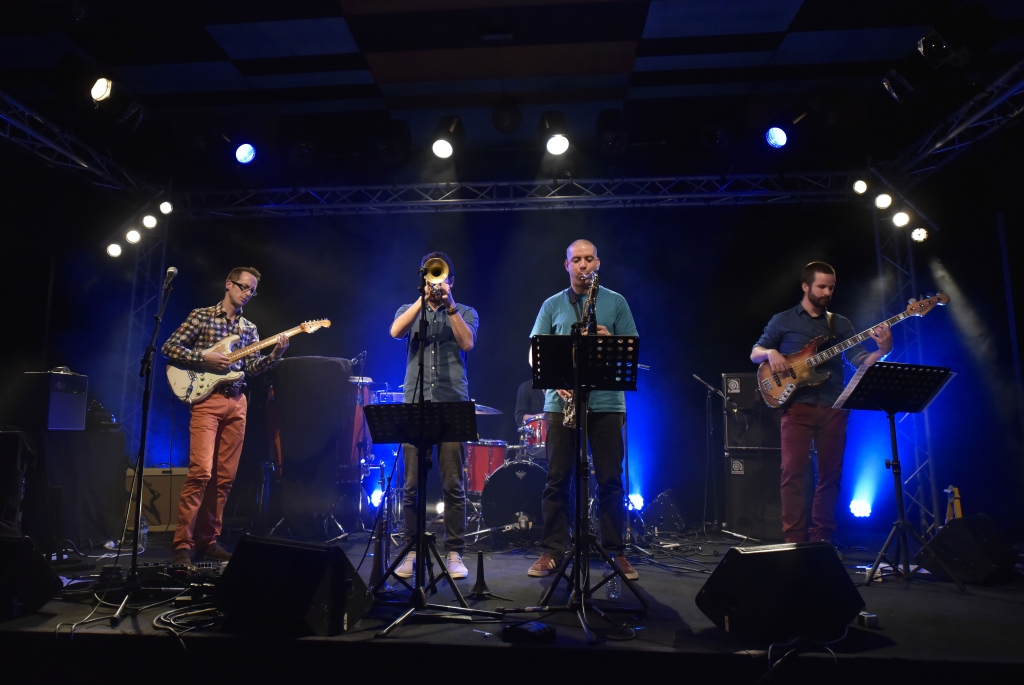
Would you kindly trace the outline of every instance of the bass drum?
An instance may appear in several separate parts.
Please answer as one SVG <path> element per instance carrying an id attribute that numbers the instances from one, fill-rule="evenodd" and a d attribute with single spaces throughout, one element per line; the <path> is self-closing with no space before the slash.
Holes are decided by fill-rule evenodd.
<path id="1" fill-rule="evenodd" d="M 542 532 L 542 496 L 546 481 L 546 471 L 538 465 L 526 462 L 514 462 L 503 465 L 493 472 L 484 486 L 481 498 L 481 507 L 485 525 L 489 528 L 502 527 L 508 528 L 492 532 L 494 539 L 506 542 L 514 540 L 539 540 Z"/>

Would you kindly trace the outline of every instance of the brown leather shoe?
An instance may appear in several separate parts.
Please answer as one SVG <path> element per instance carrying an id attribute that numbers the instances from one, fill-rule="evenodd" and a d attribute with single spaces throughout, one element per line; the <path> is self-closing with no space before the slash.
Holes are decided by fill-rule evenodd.
<path id="1" fill-rule="evenodd" d="M 182 566 L 191 566 L 191 555 L 188 547 L 183 547 L 174 551 L 174 553 L 171 561 L 171 565 Z"/>
<path id="2" fill-rule="evenodd" d="M 552 558 L 543 554 L 528 570 L 528 575 L 532 577 L 544 577 L 550 574 L 556 570 L 558 563 Z"/>
<path id="3" fill-rule="evenodd" d="M 197 554 L 197 558 L 213 561 L 230 561 L 232 554 L 222 545 L 218 542 L 213 543 Z"/>
<path id="4" fill-rule="evenodd" d="M 624 555 L 617 555 L 615 558 L 625 578 L 631 580 L 638 580 L 639 574 L 626 558 Z"/>

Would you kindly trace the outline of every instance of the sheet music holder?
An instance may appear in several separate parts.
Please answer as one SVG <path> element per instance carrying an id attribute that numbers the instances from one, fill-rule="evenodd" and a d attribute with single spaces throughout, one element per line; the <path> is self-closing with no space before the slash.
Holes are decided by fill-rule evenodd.
<path id="1" fill-rule="evenodd" d="M 531 338 L 533 367 L 533 388 L 574 390 L 576 386 L 576 372 L 578 367 L 581 385 L 585 390 L 636 391 L 640 341 L 638 336 L 584 336 L 580 337 L 582 361 L 577 367 L 573 358 L 573 335 L 536 335 Z"/>
<path id="2" fill-rule="evenodd" d="M 471 401 L 461 402 L 428 402 L 423 405 L 425 424 L 424 428 L 425 444 L 431 446 L 444 442 L 471 442 L 477 440 L 475 404 Z M 419 443 L 419 404 L 405 403 L 401 404 L 376 404 L 363 407 L 371 437 L 374 444 Z"/>
<path id="3" fill-rule="evenodd" d="M 918 413 L 924 411 L 955 374 L 949 368 L 898 363 L 879 362 L 871 366 L 859 369 L 833 406 L 837 409 L 853 409 L 885 412 L 889 420 L 892 460 L 886 460 L 886 468 L 892 468 L 898 516 L 885 543 L 868 573 L 864 585 L 869 586 L 891 543 L 898 537 L 903 579 L 909 580 L 911 576 L 907 546 L 907 532 L 911 534 L 927 553 L 931 555 L 963 591 L 964 586 L 946 567 L 943 561 L 935 555 L 925 540 L 906 519 L 901 468 L 898 455 L 895 413 Z"/>

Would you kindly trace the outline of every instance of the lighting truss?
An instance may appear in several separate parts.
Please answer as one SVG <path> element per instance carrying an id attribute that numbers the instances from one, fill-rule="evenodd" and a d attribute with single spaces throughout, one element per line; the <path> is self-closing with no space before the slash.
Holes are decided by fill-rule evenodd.
<path id="1" fill-rule="evenodd" d="M 928 410 L 918 414 L 907 414 L 896 424 L 901 455 L 909 467 L 902 483 L 904 493 L 909 500 L 908 517 L 917 508 L 921 533 L 929 538 L 942 523 L 936 481 L 931 440 L 929 414 Z M 882 318 L 887 318 L 897 312 L 905 310 L 910 298 L 920 298 L 909 230 L 896 227 L 891 221 L 879 218 L 879 210 L 872 207 L 876 246 L 876 257 L 880 284 Z M 923 343 L 919 328 L 919 321 L 915 316 L 893 331 L 896 341 L 889 361 L 916 364 L 923 364 Z"/>
<path id="2" fill-rule="evenodd" d="M 1021 60 L 948 117 L 914 145 L 906 150 L 885 168 L 884 172 L 896 187 L 905 192 L 961 155 L 973 144 L 987 137 L 1018 120 L 1018 116 L 1024 111 L 1024 60 Z"/>
<path id="3" fill-rule="evenodd" d="M 851 188 L 855 172 L 828 173 L 756 174 L 589 180 L 572 179 L 485 183 L 459 182 L 301 188 L 284 188 L 212 192 L 200 191 L 181 193 L 173 196 L 177 218 L 201 219 L 347 215 L 351 214 L 504 211 L 555 209 L 662 207 L 694 205 L 756 205 L 833 202 L 844 202 L 855 198 Z"/>
<path id="4" fill-rule="evenodd" d="M 154 192 L 153 188 L 109 158 L 99 154 L 76 138 L 70 131 L 62 129 L 12 98 L 0 90 L 0 138 L 4 138 L 38 156 L 50 165 L 87 176 L 92 184 L 102 188 L 133 193 Z"/>

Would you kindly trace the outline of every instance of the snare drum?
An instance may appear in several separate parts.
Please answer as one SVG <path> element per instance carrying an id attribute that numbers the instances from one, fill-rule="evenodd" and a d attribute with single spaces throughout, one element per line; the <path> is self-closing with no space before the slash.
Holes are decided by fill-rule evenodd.
<path id="1" fill-rule="evenodd" d="M 547 420 L 542 416 L 538 416 L 526 421 L 520 431 L 522 436 L 523 446 L 527 448 L 544 447 L 546 443 L 547 431 Z"/>
<path id="2" fill-rule="evenodd" d="M 488 477 L 498 469 L 505 461 L 507 442 L 498 440 L 482 440 L 466 443 L 467 465 L 467 493 L 475 495 L 479 495 L 483 490 Z"/>

